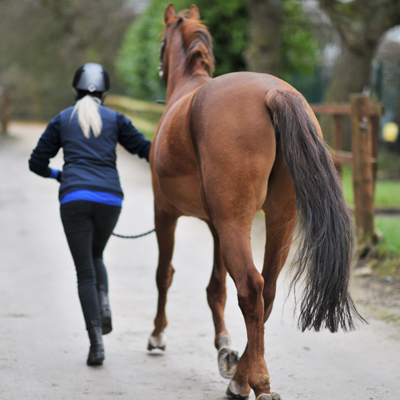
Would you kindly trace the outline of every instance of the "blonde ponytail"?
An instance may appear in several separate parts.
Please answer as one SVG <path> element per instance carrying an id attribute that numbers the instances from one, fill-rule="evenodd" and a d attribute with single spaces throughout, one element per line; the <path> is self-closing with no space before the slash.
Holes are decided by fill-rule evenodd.
<path id="1" fill-rule="evenodd" d="M 71 120 L 77 111 L 79 124 L 85 137 L 88 138 L 90 137 L 90 129 L 96 138 L 101 134 L 102 126 L 102 121 L 98 110 L 99 104 L 98 99 L 86 94 L 86 96 L 76 102 L 71 118 Z"/>

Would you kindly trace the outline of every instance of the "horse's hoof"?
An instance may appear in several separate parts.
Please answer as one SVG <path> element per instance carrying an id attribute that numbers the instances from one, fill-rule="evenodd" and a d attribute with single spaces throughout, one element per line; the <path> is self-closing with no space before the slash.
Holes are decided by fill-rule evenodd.
<path id="1" fill-rule="evenodd" d="M 218 363 L 219 371 L 222 377 L 226 379 L 229 379 L 233 377 L 236 371 L 236 367 L 239 360 L 238 352 L 230 349 L 226 347 L 222 347 L 218 353 Z"/>
<path id="2" fill-rule="evenodd" d="M 161 334 L 157 336 L 150 336 L 149 338 L 147 350 L 149 350 L 150 351 L 155 349 L 159 349 L 164 351 L 166 347 L 165 335 L 163 334 Z"/>
<path id="3" fill-rule="evenodd" d="M 255 400 L 282 400 L 280 395 L 278 393 L 274 392 L 275 393 L 267 394 L 262 394 Z"/>
<path id="4" fill-rule="evenodd" d="M 247 399 L 250 393 L 251 389 L 248 385 L 241 385 L 234 381 L 230 381 L 230 382 L 226 391 L 227 396 L 230 398 L 243 399 Z"/>

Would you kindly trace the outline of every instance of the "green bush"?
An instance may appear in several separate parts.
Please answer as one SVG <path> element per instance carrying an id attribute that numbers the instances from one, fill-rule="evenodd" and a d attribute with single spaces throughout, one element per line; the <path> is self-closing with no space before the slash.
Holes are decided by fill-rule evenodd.
<path id="1" fill-rule="evenodd" d="M 285 1 L 284 7 L 285 23 L 283 27 L 283 33 L 284 77 L 290 84 L 291 74 L 296 74 L 310 76 L 314 73 L 319 62 L 318 52 L 319 48 L 318 43 L 302 11 L 302 4 L 296 1 Z"/>
<path id="2" fill-rule="evenodd" d="M 163 12 L 168 3 L 167 1 L 153 1 L 147 10 L 128 30 L 125 36 L 121 47 L 116 66 L 119 75 L 126 86 L 127 91 L 130 96 L 139 99 L 154 100 L 165 97 L 165 88 L 158 75 L 158 71 L 159 61 L 158 56 L 163 26 Z"/>

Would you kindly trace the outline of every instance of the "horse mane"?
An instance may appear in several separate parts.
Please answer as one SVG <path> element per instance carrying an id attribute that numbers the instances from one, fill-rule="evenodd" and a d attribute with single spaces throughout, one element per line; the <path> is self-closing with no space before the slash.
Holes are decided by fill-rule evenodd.
<path id="1" fill-rule="evenodd" d="M 214 64 L 214 57 L 212 49 L 212 38 L 206 26 L 200 21 L 189 17 L 189 10 L 185 10 L 178 13 L 178 18 L 182 18 L 184 23 L 181 24 L 182 30 L 182 38 L 186 53 L 186 67 L 189 69 L 195 69 L 197 66 L 209 71 L 211 76 L 215 69 Z"/>

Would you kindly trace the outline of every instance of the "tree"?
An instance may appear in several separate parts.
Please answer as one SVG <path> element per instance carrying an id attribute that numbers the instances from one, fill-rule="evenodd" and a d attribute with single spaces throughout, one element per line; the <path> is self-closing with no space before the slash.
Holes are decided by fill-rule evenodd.
<path id="1" fill-rule="evenodd" d="M 333 77 L 325 95 L 325 101 L 347 102 L 351 93 L 362 92 L 364 88 L 368 86 L 373 56 L 380 38 L 387 30 L 396 25 L 400 24 L 400 0 L 355 0 L 348 2 L 343 2 L 339 0 L 319 0 L 320 7 L 328 14 L 339 34 L 341 43 L 341 52 L 337 60 Z"/>
<path id="2" fill-rule="evenodd" d="M 122 42 L 117 61 L 116 66 L 119 76 L 126 86 L 128 94 L 136 98 L 150 100 L 154 100 L 165 97 L 165 89 L 158 75 L 158 67 L 160 63 L 158 56 L 161 41 L 163 25 L 163 14 L 164 10 L 168 4 L 157 1 L 153 1 L 148 8 L 128 29 Z"/>
<path id="3" fill-rule="evenodd" d="M 318 62 L 318 45 L 312 30 L 312 26 L 303 13 L 302 4 L 296 1 L 288 0 L 246 0 L 250 30 L 249 41 L 246 53 L 246 62 L 248 70 L 270 74 L 290 81 L 290 75 L 295 72 L 304 75 L 312 74 Z"/>
<path id="4" fill-rule="evenodd" d="M 262 72 L 271 74 L 280 77 L 283 73 L 283 54 L 282 50 L 283 44 L 283 11 L 284 1 L 280 0 L 246 0 L 249 19 L 250 30 L 249 45 L 246 52 L 246 58 L 248 69 L 255 72 Z"/>
<path id="5" fill-rule="evenodd" d="M 0 42 L 0 86 L 12 86 L 15 112 L 20 117 L 48 118 L 59 112 L 61 108 L 71 104 L 73 99 L 71 89 L 72 75 L 79 66 L 89 61 L 102 63 L 110 72 L 114 89 L 116 85 L 114 62 L 123 34 L 134 17 L 133 10 L 125 7 L 125 0 L 80 0 L 66 0 L 61 2 L 57 0 L 1 0 L 0 5 L 0 34 L 2 38 Z M 22 110 L 22 104 L 29 105 Z"/>

